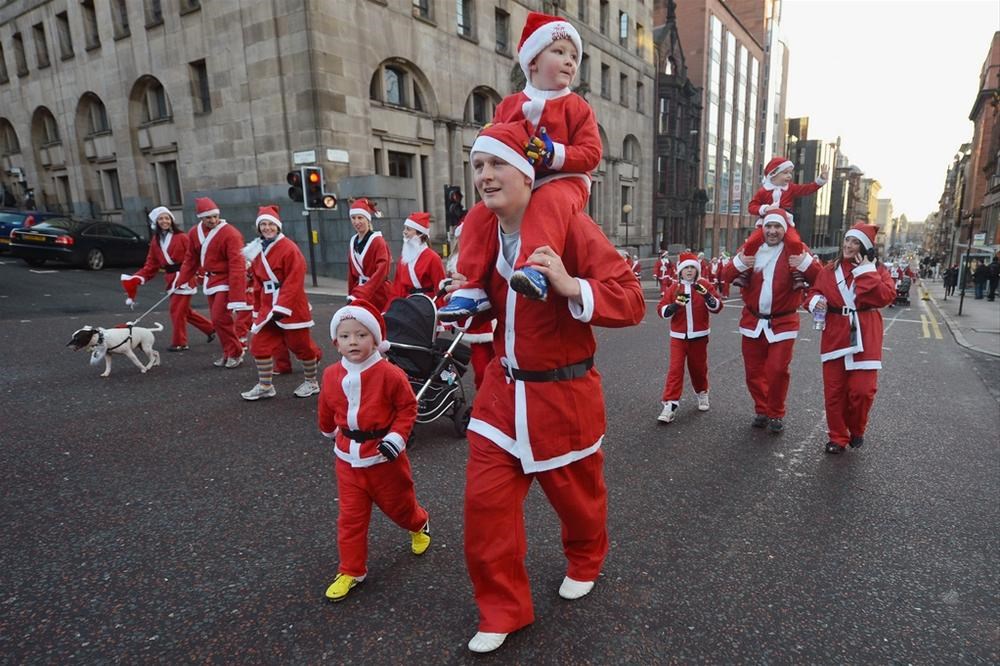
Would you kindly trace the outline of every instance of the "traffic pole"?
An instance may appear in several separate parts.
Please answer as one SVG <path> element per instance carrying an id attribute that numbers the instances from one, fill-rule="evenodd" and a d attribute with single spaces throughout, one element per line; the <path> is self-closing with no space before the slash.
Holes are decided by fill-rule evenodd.
<path id="1" fill-rule="evenodd" d="M 312 280 L 312 286 L 317 288 L 318 284 L 316 270 L 315 254 L 314 247 L 316 239 L 312 226 L 311 215 L 311 211 L 307 209 L 303 211 L 303 215 L 306 217 L 309 254 L 310 265 Z"/>

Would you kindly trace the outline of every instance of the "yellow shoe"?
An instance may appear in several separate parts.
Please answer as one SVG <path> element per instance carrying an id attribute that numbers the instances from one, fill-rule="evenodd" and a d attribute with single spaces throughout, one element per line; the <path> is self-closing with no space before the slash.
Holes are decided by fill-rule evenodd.
<path id="1" fill-rule="evenodd" d="M 410 532 L 411 538 L 411 551 L 416 555 L 422 555 L 428 548 L 431 542 L 431 538 L 429 532 L 429 522 L 418 532 Z"/>
<path id="2" fill-rule="evenodd" d="M 358 578 L 342 573 L 338 573 L 335 579 L 326 590 L 325 595 L 328 600 L 335 602 L 343 600 L 353 588 L 364 580 L 364 576 Z"/>

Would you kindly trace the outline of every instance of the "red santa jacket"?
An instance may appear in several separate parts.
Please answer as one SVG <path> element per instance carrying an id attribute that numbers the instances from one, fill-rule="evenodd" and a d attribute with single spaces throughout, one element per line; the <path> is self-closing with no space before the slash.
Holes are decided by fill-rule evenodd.
<path id="1" fill-rule="evenodd" d="M 246 296 L 246 266 L 243 254 L 244 240 L 242 235 L 236 228 L 222 220 L 212 229 L 207 231 L 201 222 L 188 232 L 189 243 L 185 259 L 177 282 L 187 284 L 197 274 L 204 274 L 204 293 L 208 295 L 226 292 L 227 308 L 233 310 L 247 309 Z"/>
<path id="2" fill-rule="evenodd" d="M 757 338 L 763 332 L 769 342 L 773 342 L 796 338 L 799 328 L 798 310 L 801 300 L 800 293 L 794 290 L 792 272 L 788 262 L 790 256 L 783 242 L 773 247 L 765 244 L 757 251 L 754 268 L 747 288 L 740 290 L 744 305 L 738 329 L 746 337 Z M 820 269 L 819 263 L 810 254 L 806 254 L 797 268 L 805 277 L 811 283 Z M 748 268 L 736 255 L 723 271 L 723 281 L 730 282 Z"/>
<path id="3" fill-rule="evenodd" d="M 667 279 L 673 279 L 676 274 L 675 266 L 671 263 L 667 255 L 664 253 L 655 264 L 653 270 L 654 277 L 659 283 Z"/>
<path id="4" fill-rule="evenodd" d="M 682 339 L 692 339 L 710 335 L 709 313 L 718 313 L 723 307 L 722 301 L 714 287 L 709 281 L 700 277 L 696 282 L 706 288 L 708 292 L 715 300 L 715 307 L 709 307 L 703 295 L 694 289 L 692 283 L 682 280 L 669 287 L 665 292 L 657 307 L 658 314 L 664 318 L 670 318 L 670 337 Z M 679 293 L 687 295 L 688 299 L 686 304 L 671 315 L 667 313 L 667 307 L 675 301 Z"/>
<path id="5" fill-rule="evenodd" d="M 598 168 L 602 157 L 602 145 L 595 116 L 592 107 L 581 97 L 567 88 L 555 91 L 539 90 L 528 83 L 523 91 L 505 97 L 495 110 L 494 123 L 517 121 L 527 118 L 539 131 L 543 126 L 554 145 L 554 156 L 550 167 L 539 165 L 536 169 L 536 188 L 548 177 L 562 177 L 570 174 L 588 174 Z M 587 176 L 588 187 L 590 180 Z"/>
<path id="6" fill-rule="evenodd" d="M 162 235 L 156 233 L 151 240 L 145 263 L 134 275 L 122 275 L 122 279 L 139 278 L 140 284 L 144 284 L 155 276 L 161 269 L 165 271 L 165 290 L 173 289 L 175 294 L 190 295 L 197 293 L 197 288 L 187 283 L 182 283 L 178 280 L 190 241 L 187 234 L 168 232 Z"/>
<path id="7" fill-rule="evenodd" d="M 355 242 L 358 238 L 357 233 L 349 240 L 348 277 L 348 285 L 349 301 L 356 298 L 369 301 L 380 311 L 384 311 L 388 304 L 391 288 L 388 278 L 392 260 L 388 246 L 381 232 L 374 231 L 369 234 L 363 247 L 358 252 L 355 248 Z"/>
<path id="8" fill-rule="evenodd" d="M 595 453 L 601 446 L 606 427 L 605 408 L 600 376 L 592 365 L 596 346 L 592 326 L 623 327 L 637 324 L 645 314 L 642 288 L 630 269 L 594 222 L 580 214 L 569 226 L 562 259 L 568 273 L 577 279 L 581 288 L 581 304 L 576 304 L 550 291 L 547 302 L 526 299 L 509 288 L 508 280 L 514 270 L 500 251 L 487 287 L 493 313 L 478 317 L 479 321 L 496 314 L 499 326 L 493 338 L 496 355 L 487 368 L 482 385 L 477 392 L 469 428 L 518 458 L 526 474 L 560 467 Z M 573 365 L 575 378 L 558 381 L 527 381 L 518 373 L 551 371 Z M 492 233 L 498 233 L 498 225 L 493 217 Z"/>
<path id="9" fill-rule="evenodd" d="M 253 319 L 252 332 L 256 333 L 269 321 L 273 319 L 275 313 L 283 315 L 274 323 L 284 329 L 311 328 L 314 324 L 311 314 L 311 306 L 305 292 L 306 263 L 301 251 L 293 241 L 279 233 L 276 237 L 262 252 L 258 251 L 253 257 L 250 269 L 253 286 Z"/>
<path id="10" fill-rule="evenodd" d="M 881 357 L 883 334 L 883 323 L 880 309 L 895 301 L 896 287 L 884 266 L 871 263 L 855 266 L 852 262 L 844 260 L 832 270 L 828 267 L 820 270 L 807 297 L 808 308 L 811 312 L 820 298 L 826 298 L 827 305 L 826 327 L 822 334 L 820 351 L 823 362 L 844 357 L 846 370 L 869 369 L 881 369 Z"/>
<path id="11" fill-rule="evenodd" d="M 439 255 L 425 244 L 415 260 L 410 263 L 404 262 L 402 257 L 398 260 L 394 280 L 392 284 L 392 298 L 404 298 L 415 293 L 424 293 L 433 299 L 441 282 L 445 277 L 444 265 Z"/>
<path id="12" fill-rule="evenodd" d="M 762 218 L 769 210 L 780 208 L 787 212 L 791 222 L 795 199 L 812 194 L 818 190 L 827 181 L 818 177 L 815 182 L 803 184 L 790 183 L 782 189 L 766 183 L 755 193 L 748 206 L 749 212 Z"/>
<path id="13" fill-rule="evenodd" d="M 324 372 L 318 407 L 319 427 L 324 436 L 334 439 L 336 456 L 354 467 L 367 467 L 387 461 L 376 449 L 381 440 L 391 441 L 403 450 L 417 416 L 417 403 L 408 379 L 403 371 L 390 363 L 376 351 L 363 363 L 354 363 L 344 359 L 328 367 Z M 360 441 L 352 439 L 348 430 L 375 436 Z"/>

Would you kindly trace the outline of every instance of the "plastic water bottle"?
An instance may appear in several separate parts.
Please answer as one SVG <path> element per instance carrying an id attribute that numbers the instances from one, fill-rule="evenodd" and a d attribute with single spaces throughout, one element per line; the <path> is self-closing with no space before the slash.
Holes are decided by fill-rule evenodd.
<path id="1" fill-rule="evenodd" d="M 826 309 L 815 308 L 813 312 L 813 329 L 816 330 L 821 331 L 825 330 Z M 825 299 L 821 299 L 817 304 L 822 303 L 826 303 Z"/>

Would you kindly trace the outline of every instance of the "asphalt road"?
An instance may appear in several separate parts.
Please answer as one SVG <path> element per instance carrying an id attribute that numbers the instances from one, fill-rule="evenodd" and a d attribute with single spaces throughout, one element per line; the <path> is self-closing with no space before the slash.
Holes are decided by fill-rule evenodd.
<path id="1" fill-rule="evenodd" d="M 36 272 L 11 259 L 0 259 L 0 334 L 6 343 L 0 423 L 3 546 L 0 550 L 0 661 L 7 663 L 125 662 L 352 663 L 856 663 L 983 664 L 1000 662 L 1000 522 L 998 444 L 997 366 L 921 326 L 921 305 L 886 312 L 885 366 L 864 449 L 827 457 L 817 340 L 809 329 L 796 346 L 786 432 L 776 437 L 748 427 L 753 409 L 743 383 L 735 302 L 714 319 L 710 353 L 712 411 L 698 413 L 688 385 L 677 422 L 666 427 L 656 422 L 666 363 L 666 326 L 652 312 L 638 328 L 601 332 L 598 365 L 604 377 L 610 425 L 605 447 L 612 547 L 595 592 L 573 603 L 556 596 L 565 568 L 556 517 L 536 487 L 525 504 L 536 624 L 510 636 L 498 653 L 476 658 L 465 647 L 478 619 L 462 557 L 462 498 L 466 449 L 445 420 L 423 427 L 411 452 L 418 498 L 430 510 L 434 543 L 421 559 L 409 554 L 407 534 L 376 512 L 372 522 L 368 580 L 339 605 L 325 603 L 322 593 L 336 572 L 337 494 L 330 447 L 316 430 L 315 401 L 291 396 L 301 377 L 277 377 L 278 398 L 248 405 L 238 395 L 256 382 L 250 366 L 225 371 L 210 366 L 219 349 L 194 331 L 191 351 L 170 355 L 167 331 L 157 337 L 164 364 L 144 375 L 118 357 L 109 378 L 64 344 L 84 324 L 110 326 L 136 316 L 123 308 L 117 270 Z M 324 332 L 340 298 L 313 297 L 317 337 L 330 363 L 336 357 Z M 170 322 L 163 309 L 143 321 Z M 157 300 L 147 287 L 140 309 Z"/>

